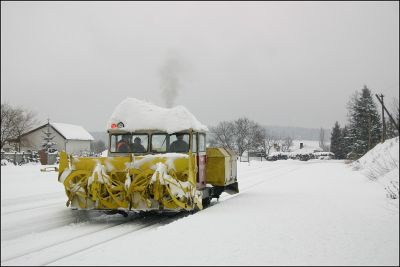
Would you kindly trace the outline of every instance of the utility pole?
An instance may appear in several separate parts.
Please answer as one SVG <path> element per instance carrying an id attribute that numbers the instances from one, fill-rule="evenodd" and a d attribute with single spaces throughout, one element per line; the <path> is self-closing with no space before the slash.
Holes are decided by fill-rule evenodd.
<path id="1" fill-rule="evenodd" d="M 368 152 L 371 148 L 371 116 L 372 115 L 368 114 Z"/>
<path id="2" fill-rule="evenodd" d="M 389 117 L 391 121 L 396 128 L 399 133 L 399 126 L 393 118 L 389 112 L 386 108 L 383 102 L 383 96 L 381 93 L 382 99 L 380 98 L 378 94 L 375 94 L 375 95 L 380 103 L 381 103 L 382 107 L 382 109 L 384 109 Z"/>
<path id="3" fill-rule="evenodd" d="M 383 101 L 384 96 L 381 92 L 380 96 L 381 98 L 382 114 L 382 138 L 381 142 L 383 143 L 385 141 L 386 135 L 386 127 L 385 123 L 384 108 L 384 99 Z"/>

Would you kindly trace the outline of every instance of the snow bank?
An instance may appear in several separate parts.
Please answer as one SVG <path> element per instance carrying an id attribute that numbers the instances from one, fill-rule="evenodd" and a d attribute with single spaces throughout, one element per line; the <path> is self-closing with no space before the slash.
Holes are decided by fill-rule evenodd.
<path id="1" fill-rule="evenodd" d="M 197 120 L 194 115 L 189 112 L 184 106 L 177 106 L 173 108 L 163 108 L 150 103 L 133 98 L 125 98 L 115 109 L 107 123 L 106 130 L 110 129 L 113 123 L 117 124 L 122 121 L 124 125 L 123 129 L 129 131 L 155 129 L 171 133 L 189 129 L 191 128 L 198 131 L 208 131 L 208 128 Z"/>
<path id="2" fill-rule="evenodd" d="M 83 126 L 69 124 L 61 123 L 50 123 L 53 127 L 67 139 L 70 140 L 94 140 L 93 136 L 82 127 Z"/>
<path id="3" fill-rule="evenodd" d="M 365 175 L 370 179 L 378 182 L 384 186 L 387 192 L 387 197 L 394 199 L 399 199 L 399 137 L 397 137 L 385 141 L 385 142 L 377 145 L 362 157 L 356 161 L 352 163 L 353 169 L 361 171 Z"/>

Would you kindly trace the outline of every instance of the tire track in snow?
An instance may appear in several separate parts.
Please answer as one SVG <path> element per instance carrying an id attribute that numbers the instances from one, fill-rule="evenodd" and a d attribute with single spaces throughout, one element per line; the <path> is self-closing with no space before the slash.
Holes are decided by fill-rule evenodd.
<path id="1" fill-rule="evenodd" d="M 95 229 L 72 237 L 72 238 L 65 239 L 61 241 L 55 242 L 51 242 L 45 245 L 40 246 L 35 248 L 29 248 L 22 252 L 13 255 L 8 257 L 2 258 L 2 263 L 5 262 L 13 260 L 28 254 L 45 249 L 65 242 L 78 238 L 104 230 L 114 227 L 115 227 L 127 222 L 123 222 L 115 224 L 109 225 L 104 226 L 99 229 Z"/>
<path id="2" fill-rule="evenodd" d="M 22 214 L 11 214 L 2 218 L 1 222 L 2 226 L 1 232 L 2 236 L 1 239 L 2 241 L 7 240 L 18 238 L 31 233 L 39 233 L 45 231 L 50 230 L 61 227 L 66 226 L 72 223 L 77 223 L 89 221 L 94 218 L 89 218 L 86 214 L 80 213 L 76 210 L 66 209 L 61 210 L 57 207 L 52 208 L 44 210 L 44 212 L 40 213 L 33 211 L 32 213 Z M 55 210 L 55 212 L 48 212 L 52 210 Z M 102 213 L 97 213 L 102 215 Z"/>
<path id="3" fill-rule="evenodd" d="M 27 203 L 34 201 L 48 200 L 51 199 L 59 199 L 63 196 L 64 192 L 60 192 L 56 193 L 50 193 L 38 195 L 28 196 L 21 197 L 17 198 L 13 198 L 3 199 L 0 201 L 2 202 L 1 204 L 2 208 L 5 207 Z"/>
<path id="4" fill-rule="evenodd" d="M 247 188 L 249 184 L 252 185 L 270 181 L 272 181 L 284 174 L 288 173 L 303 167 L 305 165 L 299 165 L 301 166 L 296 166 L 290 169 L 291 170 L 284 169 L 282 172 L 282 168 L 281 166 L 271 169 L 263 169 L 259 170 L 259 174 L 257 175 L 253 171 L 251 175 L 255 177 L 250 179 L 245 179 L 241 181 L 238 182 L 243 185 L 245 185 L 245 189 Z M 247 175 L 247 173 L 243 173 L 242 175 Z M 239 188 L 239 189 L 241 193 L 240 186 Z"/>
<path id="5" fill-rule="evenodd" d="M 34 205 L 30 207 L 28 206 L 29 207 L 23 206 L 25 207 L 21 209 L 17 209 L 7 208 L 6 211 L 1 213 L 2 216 L 17 213 L 24 212 L 30 210 L 38 209 L 42 209 L 44 208 L 58 205 L 59 207 L 60 203 L 56 202 L 58 203 L 52 203 L 40 205 Z M 3 206 L 2 208 L 2 212 L 4 210 Z M 64 198 L 63 199 L 64 201 Z M 11 211 L 8 211 L 9 210 Z"/>
<path id="6" fill-rule="evenodd" d="M 301 165 L 293 168 L 289 170 L 285 170 L 282 172 L 274 175 L 267 178 L 265 178 L 265 171 L 269 170 L 261 169 L 260 175 L 264 176 L 263 177 L 255 180 L 254 182 L 254 178 L 249 180 L 245 180 L 245 181 L 249 181 L 249 183 L 245 183 L 245 187 L 244 188 L 239 185 L 239 194 L 221 196 L 219 201 L 217 202 L 211 203 L 211 206 L 217 204 L 221 199 L 224 201 L 234 197 L 240 196 L 241 193 L 251 190 L 254 187 L 264 183 L 271 182 L 275 180 L 283 175 L 290 173 L 304 167 L 306 165 Z M 259 178 L 259 175 L 254 176 Z M 275 169 L 280 169 L 280 167 L 279 167 Z"/>

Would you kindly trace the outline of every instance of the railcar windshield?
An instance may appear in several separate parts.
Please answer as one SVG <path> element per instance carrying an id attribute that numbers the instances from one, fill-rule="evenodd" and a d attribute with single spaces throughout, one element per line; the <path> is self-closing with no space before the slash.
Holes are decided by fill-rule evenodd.
<path id="1" fill-rule="evenodd" d="M 171 134 L 169 137 L 170 144 L 169 147 L 168 152 L 186 153 L 189 152 L 189 134 L 175 133 L 177 134 Z"/>
<path id="2" fill-rule="evenodd" d="M 189 134 L 185 133 L 164 134 L 160 134 L 156 133 L 158 134 L 153 134 L 151 138 L 151 150 L 152 152 L 161 153 L 171 152 L 180 153 L 187 153 L 189 150 Z"/>
<path id="3" fill-rule="evenodd" d="M 148 152 L 149 142 L 148 134 L 115 134 L 111 135 L 111 143 L 110 150 L 111 152 L 124 153 L 144 153 Z"/>

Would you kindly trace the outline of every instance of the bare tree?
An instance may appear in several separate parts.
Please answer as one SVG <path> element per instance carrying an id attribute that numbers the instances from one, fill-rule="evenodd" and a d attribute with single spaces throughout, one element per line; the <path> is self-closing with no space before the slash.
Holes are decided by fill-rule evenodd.
<path id="1" fill-rule="evenodd" d="M 240 118 L 232 122 L 230 121 L 226 121 L 220 122 L 216 127 L 210 127 L 211 132 L 213 137 L 210 143 L 213 145 L 227 148 L 233 150 L 240 156 L 247 150 L 261 150 L 265 145 L 265 139 L 267 135 L 265 129 L 255 122 L 247 118 Z"/>
<path id="2" fill-rule="evenodd" d="M 224 121 L 218 124 L 218 125 L 214 127 L 210 127 L 210 130 L 213 136 L 211 140 L 211 144 L 217 146 L 222 147 L 233 150 L 235 151 L 234 136 L 234 126 L 232 122 Z"/>
<path id="3" fill-rule="evenodd" d="M 267 136 L 267 134 L 266 129 L 261 126 L 257 123 L 253 122 L 251 122 L 250 137 L 250 144 L 249 148 L 255 150 L 264 150 L 265 152 L 265 140 Z"/>
<path id="4" fill-rule="evenodd" d="M 20 108 L 16 108 L 17 116 L 14 124 L 14 128 L 18 142 L 18 151 L 20 151 L 22 141 L 21 139 L 21 135 L 26 132 L 30 130 L 38 123 L 36 119 L 36 114 L 32 111 L 30 111 L 26 109 Z"/>
<path id="5" fill-rule="evenodd" d="M 14 109 L 7 103 L 2 103 L 1 106 L 1 149 L 11 140 L 15 138 L 15 133 L 13 130 L 14 123 L 16 119 L 17 115 L 15 109 Z"/>
<path id="6" fill-rule="evenodd" d="M 291 137 L 287 137 L 285 138 L 284 138 L 282 143 L 281 146 L 281 151 L 284 152 L 288 152 L 290 151 L 290 147 L 294 146 L 293 145 L 293 139 Z"/>
<path id="7" fill-rule="evenodd" d="M 320 130 L 319 139 L 319 147 L 325 151 L 329 151 L 329 146 L 325 144 L 325 131 L 321 126 Z"/>
<path id="8" fill-rule="evenodd" d="M 22 108 L 18 107 L 13 107 L 7 103 L 2 103 L 1 106 L 1 148 L 3 148 L 5 144 L 9 143 L 12 141 L 17 141 L 19 145 L 18 146 L 18 150 L 20 149 L 21 135 L 25 132 L 31 129 L 37 122 L 35 118 L 35 114 L 32 112 Z"/>
<path id="9" fill-rule="evenodd" d="M 275 146 L 278 142 L 278 139 L 275 137 L 267 133 L 266 134 L 264 141 L 264 150 L 266 154 L 267 155 L 271 154 L 270 153 L 271 148 Z"/>
<path id="10" fill-rule="evenodd" d="M 247 118 L 240 118 L 234 121 L 234 127 L 235 141 L 238 152 L 238 155 L 241 156 L 244 151 L 251 149 L 253 144 L 252 139 L 252 133 L 254 130 L 254 122 L 250 120 Z"/>

